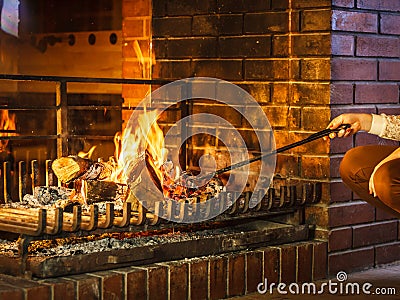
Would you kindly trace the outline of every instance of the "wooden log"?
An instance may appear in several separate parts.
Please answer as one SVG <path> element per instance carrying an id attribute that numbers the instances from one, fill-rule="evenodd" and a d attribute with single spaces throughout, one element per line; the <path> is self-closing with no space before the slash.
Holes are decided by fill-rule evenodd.
<path id="1" fill-rule="evenodd" d="M 109 201 L 115 201 L 117 196 L 118 186 L 115 182 L 109 181 L 86 180 L 85 183 L 86 203 L 91 204 L 98 202 Z"/>
<path id="2" fill-rule="evenodd" d="M 52 165 L 52 169 L 57 177 L 61 182 L 66 183 L 76 179 L 91 180 L 101 180 L 105 179 L 112 174 L 112 167 L 109 163 L 105 162 L 98 162 L 88 159 L 77 156 L 69 156 L 67 157 L 62 157 L 54 161 Z"/>

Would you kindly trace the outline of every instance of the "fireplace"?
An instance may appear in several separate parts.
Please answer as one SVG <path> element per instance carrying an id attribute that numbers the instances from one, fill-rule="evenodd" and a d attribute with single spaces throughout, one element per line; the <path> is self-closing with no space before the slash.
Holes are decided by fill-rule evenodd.
<path id="1" fill-rule="evenodd" d="M 134 193 L 134 186 L 123 182 L 113 182 L 108 179 L 86 178 L 81 174 L 71 181 L 65 182 L 61 176 L 56 176 L 55 162 L 64 159 L 75 159 L 77 140 L 89 143 L 94 140 L 101 154 L 101 147 L 113 137 L 108 135 L 110 128 L 92 135 L 93 129 L 77 134 L 82 128 L 80 111 L 85 110 L 86 119 L 93 123 L 98 117 L 98 111 L 108 109 L 117 111 L 110 113 L 114 123 L 121 124 L 121 107 L 101 104 L 96 106 L 94 99 L 102 95 L 79 95 L 67 92 L 69 83 L 86 83 L 135 85 L 150 84 L 155 86 L 169 83 L 161 80 L 146 80 L 44 76 L 2 75 L 2 80 L 11 84 L 18 82 L 34 85 L 45 83 L 55 87 L 56 105 L 46 108 L 55 112 L 55 128 L 57 135 L 31 135 L 18 130 L 26 125 L 18 120 L 25 118 L 26 106 L 8 105 L 8 117 L 14 116 L 15 125 L 5 129 L 3 139 L 10 158 L 2 163 L 2 177 L 3 204 L 0 210 L 0 229 L 4 234 L 0 269 L 3 273 L 19 276 L 28 275 L 40 278 L 54 277 L 85 273 L 132 265 L 141 265 L 209 255 L 221 255 L 263 245 L 276 245 L 304 241 L 311 237 L 313 226 L 304 222 L 304 207 L 320 202 L 322 195 L 321 183 L 315 182 L 299 181 L 295 183 L 277 178 L 266 194 L 248 183 L 243 190 L 224 190 L 215 195 L 206 193 L 207 199 L 202 199 L 202 194 L 195 194 L 178 201 L 158 195 L 154 203 L 149 204 L 151 189 L 141 193 Z M 203 153 L 204 139 L 184 140 L 165 147 L 185 148 L 178 153 L 177 161 L 186 163 L 184 170 L 198 166 L 194 157 Z M 188 112 L 188 101 L 168 107 L 159 119 L 161 129 L 176 121 L 167 116 L 185 117 Z M 37 151 L 37 159 L 21 161 L 21 141 L 31 145 L 48 143 L 44 153 Z M 86 152 L 80 160 L 102 166 L 106 160 L 102 156 L 96 160 L 85 158 Z M 194 95 L 197 84 L 191 82 L 185 94 Z M 71 193 L 80 193 L 82 185 L 86 186 L 85 195 L 77 197 Z M 75 102 L 77 97 L 81 106 L 65 105 L 61 103 Z M 39 93 L 42 99 L 49 98 L 51 94 Z M 16 96 L 26 99 L 30 93 L 23 93 Z M 44 109 L 35 106 L 28 108 L 33 110 Z M 146 116 L 146 112 L 141 109 L 138 114 Z M 96 127 L 103 128 L 101 122 L 97 121 Z M 201 86 L 209 81 L 200 79 Z M 90 106 L 81 105 L 90 100 Z M 119 160 L 115 155 L 111 161 Z M 82 259 L 88 262 L 82 265 Z M 35 147 L 29 149 L 34 153 Z M 51 154 L 57 155 L 54 160 Z M 37 96 L 35 91 L 31 97 Z"/>
<path id="2" fill-rule="evenodd" d="M 206 205 L 196 213 L 202 214 L 219 209 L 226 211 L 211 220 L 194 224 L 181 223 L 194 211 L 178 203 L 164 205 L 160 202 L 150 208 L 127 202 L 121 205 L 94 203 L 63 208 L 27 208 L 22 211 L 13 206 L 40 187 L 44 191 L 58 191 L 59 185 L 51 167 L 55 159 L 89 151 L 94 145 L 93 160 L 106 161 L 114 154 L 114 133 L 125 129 L 134 110 L 142 99 L 158 88 L 180 79 L 206 77 L 223 79 L 240 87 L 254 98 L 270 121 L 277 148 L 296 141 L 324 128 L 331 116 L 350 109 L 372 112 L 394 112 L 398 101 L 397 72 L 391 67 L 399 59 L 387 47 L 366 45 L 393 45 L 399 33 L 392 25 L 398 14 L 397 4 L 381 1 L 214 1 L 88 1 L 87 7 L 76 7 L 54 1 L 39 1 L 35 4 L 20 0 L 20 30 L 18 38 L 0 31 L 1 73 L 0 83 L 3 124 L 15 122 L 15 126 L 3 127 L 0 133 L 1 146 L 7 150 L 2 154 L 1 193 L 4 203 L 0 211 L 0 225 L 5 255 L 0 256 L 1 283 L 0 294 L 12 297 L 41 295 L 45 298 L 105 298 L 113 296 L 130 299 L 187 298 L 216 299 L 256 292 L 257 285 L 265 278 L 270 282 L 307 282 L 324 278 L 341 270 L 348 272 L 398 260 L 398 221 L 364 203 L 343 186 L 337 171 L 342 155 L 350 147 L 372 141 L 363 133 L 351 140 L 316 141 L 276 156 L 276 167 L 271 187 L 265 195 L 259 197 L 254 190 L 259 165 L 251 164 L 249 179 L 234 205 L 229 200 L 232 194 L 222 192 L 219 196 L 220 205 Z M 172 106 L 158 121 L 165 134 L 180 118 L 200 113 L 207 113 L 224 118 L 240 132 L 251 158 L 260 154 L 260 146 L 250 124 L 231 108 L 207 99 Z M 201 155 L 211 154 L 226 165 L 227 156 L 218 137 L 198 134 L 183 142 L 178 159 L 183 168 L 198 170 Z M 372 85 L 385 87 L 386 99 L 372 95 L 373 101 L 368 98 Z M 87 245 L 94 245 L 93 252 L 87 252 Z M 32 11 L 39 18 L 30 18 Z"/>

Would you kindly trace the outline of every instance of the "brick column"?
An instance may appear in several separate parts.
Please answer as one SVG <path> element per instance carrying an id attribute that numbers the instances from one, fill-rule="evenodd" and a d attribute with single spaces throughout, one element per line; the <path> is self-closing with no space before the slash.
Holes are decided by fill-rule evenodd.
<path id="1" fill-rule="evenodd" d="M 400 49 L 400 3 L 396 1 L 378 1 L 374 0 L 354 1 L 341 1 L 335 0 L 333 4 L 332 17 L 331 108 L 332 117 L 345 112 L 355 112 L 399 114 Z M 351 147 L 368 144 L 399 144 L 392 141 L 385 140 L 365 133 L 359 133 L 355 137 L 342 140 L 334 140 L 330 146 L 332 175 L 331 192 L 331 204 L 329 208 L 329 268 L 332 275 L 341 270 L 350 271 L 374 266 L 378 264 L 393 262 L 400 259 L 400 242 L 398 238 L 399 226 L 398 220 L 380 210 L 376 209 L 362 201 L 342 184 L 337 171 L 339 163 L 345 151 Z"/>
<path id="2" fill-rule="evenodd" d="M 151 6 L 151 1 L 147 0 L 123 0 L 122 7 L 123 25 L 122 23 L 123 41 L 122 55 L 123 57 L 123 67 L 122 74 L 123 78 L 136 79 L 151 79 L 152 75 L 152 57 L 151 40 L 152 36 L 151 29 L 151 19 L 152 15 Z M 131 109 L 134 109 L 139 102 L 150 92 L 151 87 L 148 85 L 123 85 L 122 95 L 124 100 L 122 113 L 123 125 L 128 121 L 131 114 Z"/>

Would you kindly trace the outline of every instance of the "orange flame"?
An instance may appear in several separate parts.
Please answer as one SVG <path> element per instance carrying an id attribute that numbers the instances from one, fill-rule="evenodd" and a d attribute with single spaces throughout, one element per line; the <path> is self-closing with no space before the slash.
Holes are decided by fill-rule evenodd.
<path id="1" fill-rule="evenodd" d="M 0 110 L 0 136 L 4 137 L 15 136 L 16 136 L 15 129 L 16 131 L 16 115 L 12 113 L 11 112 L 10 114 L 8 110 Z M 0 140 L 0 152 L 6 151 L 5 150 L 8 144 L 8 140 Z"/>

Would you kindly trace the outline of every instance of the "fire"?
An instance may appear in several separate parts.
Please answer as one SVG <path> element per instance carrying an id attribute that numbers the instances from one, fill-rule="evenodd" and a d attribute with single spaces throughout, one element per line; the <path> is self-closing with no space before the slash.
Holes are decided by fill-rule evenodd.
<path id="1" fill-rule="evenodd" d="M 158 111 L 145 111 L 137 115 L 132 124 L 121 133 L 117 133 L 114 138 L 115 149 L 114 158 L 110 159 L 109 163 L 113 165 L 114 171 L 111 176 L 110 180 L 121 183 L 125 183 L 131 179 L 126 177 L 130 172 L 130 168 L 137 167 L 139 172 L 140 167 L 143 167 L 147 156 L 147 163 L 152 164 L 152 168 L 161 184 L 164 181 L 163 166 L 166 160 L 167 151 L 164 147 L 164 138 L 163 131 L 156 122 Z"/>
<path id="2" fill-rule="evenodd" d="M 157 122 L 158 116 L 158 111 L 154 110 L 150 111 L 145 110 L 141 113 L 135 112 L 128 125 L 122 133 L 117 133 L 114 138 L 115 150 L 114 156 L 105 162 L 101 161 L 101 168 L 111 171 L 108 177 L 99 179 L 105 181 L 111 181 L 121 185 L 126 185 L 131 186 L 132 182 L 135 185 L 142 180 L 143 171 L 148 171 L 149 177 L 166 198 L 177 200 L 186 199 L 192 195 L 198 189 L 192 189 L 186 186 L 185 181 L 189 180 L 189 176 L 185 173 L 181 174 L 180 168 L 174 165 L 172 161 L 168 159 L 168 152 L 164 144 L 164 134 Z M 85 158 L 90 156 L 94 149 L 93 148 L 87 153 L 81 153 L 80 156 Z M 81 193 L 84 198 L 85 183 L 83 183 Z M 214 181 L 213 186 L 220 185 Z M 206 190 L 201 190 L 206 193 L 210 191 Z"/>
<path id="3" fill-rule="evenodd" d="M 16 115 L 12 113 L 11 112 L 10 114 L 8 110 L 0 110 L 0 136 L 3 137 L 16 136 Z M 0 152 L 6 151 L 5 150 L 8 144 L 8 140 L 0 140 Z"/>

